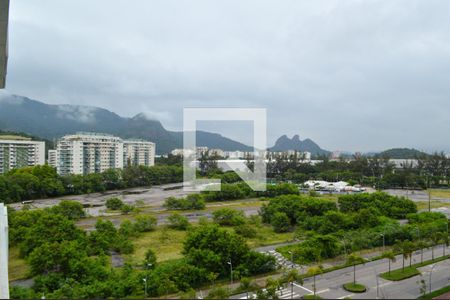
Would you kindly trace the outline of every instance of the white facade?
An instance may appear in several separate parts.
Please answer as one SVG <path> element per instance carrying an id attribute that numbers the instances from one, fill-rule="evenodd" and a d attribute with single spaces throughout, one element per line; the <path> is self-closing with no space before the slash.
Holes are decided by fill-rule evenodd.
<path id="1" fill-rule="evenodd" d="M 123 152 L 124 156 L 123 163 L 124 166 L 133 165 L 154 166 L 155 156 L 155 144 L 151 142 L 140 140 L 125 140 L 123 143 Z"/>
<path id="2" fill-rule="evenodd" d="M 57 148 L 57 170 L 60 175 L 75 174 L 82 174 L 99 173 L 111 169 L 123 168 L 123 143 L 120 138 L 105 134 L 91 133 L 77 133 L 77 134 L 65 136 L 58 141 Z"/>
<path id="3" fill-rule="evenodd" d="M 47 162 L 49 166 L 56 168 L 57 166 L 57 160 L 58 162 L 57 155 L 57 150 L 48 150 L 48 157 Z"/>
<path id="4" fill-rule="evenodd" d="M 155 144 L 151 142 L 140 140 L 122 140 L 121 138 L 106 134 L 94 133 L 76 133 L 78 134 L 64 136 L 58 141 L 56 153 L 51 155 L 56 158 L 56 167 L 59 175 L 100 173 L 110 169 L 121 169 L 129 164 L 134 165 L 154 166 L 155 157 Z M 50 152 L 49 154 L 49 164 L 50 162 Z"/>
<path id="5" fill-rule="evenodd" d="M 12 169 L 30 166 L 43 165 L 45 164 L 45 142 L 37 141 L 30 141 L 32 140 L 27 138 L 7 136 L 4 140 L 0 135 L 0 174 L 5 173 Z"/>

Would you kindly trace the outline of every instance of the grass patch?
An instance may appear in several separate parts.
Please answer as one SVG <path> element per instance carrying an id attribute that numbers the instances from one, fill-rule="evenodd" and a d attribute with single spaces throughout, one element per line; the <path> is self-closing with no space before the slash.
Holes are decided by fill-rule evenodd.
<path id="1" fill-rule="evenodd" d="M 432 200 L 431 203 L 431 208 L 449 207 L 450 207 L 450 203 L 436 200 Z M 428 209 L 429 204 L 428 201 L 418 201 L 420 202 L 416 202 L 417 207 L 419 211 L 422 210 Z"/>
<path id="2" fill-rule="evenodd" d="M 308 294 L 310 295 L 305 295 L 301 298 L 306 299 L 323 299 L 318 295 Z"/>
<path id="3" fill-rule="evenodd" d="M 344 284 L 343 287 L 345 290 L 354 293 L 363 293 L 366 291 L 366 287 L 362 284 L 356 283 L 351 282 L 351 283 Z"/>
<path id="4" fill-rule="evenodd" d="M 13 247 L 9 249 L 9 262 L 8 266 L 9 272 L 9 280 L 12 281 L 21 279 L 25 279 L 29 277 L 29 267 L 24 259 L 20 258 L 19 253 L 20 252 L 18 247 Z"/>
<path id="5" fill-rule="evenodd" d="M 399 281 L 413 277 L 421 274 L 419 270 L 416 269 L 418 268 L 412 267 L 405 267 L 405 270 L 401 269 L 393 270 L 389 275 L 389 272 L 381 274 L 380 277 L 387 280 L 394 281 Z"/>
<path id="6" fill-rule="evenodd" d="M 450 198 L 450 190 L 448 189 L 432 189 L 430 190 L 431 194 L 431 197 L 446 198 Z"/>
<path id="7" fill-rule="evenodd" d="M 422 296 L 417 299 L 421 300 L 430 300 L 434 298 L 442 295 L 446 293 L 450 292 L 450 286 L 449 286 L 442 288 L 433 292 Z"/>
<path id="8" fill-rule="evenodd" d="M 392 270 L 390 274 L 387 272 L 380 274 L 381 277 L 387 280 L 396 281 L 398 281 L 410 278 L 421 274 L 419 270 L 416 268 L 418 268 L 448 259 L 449 257 L 450 259 L 450 255 L 446 255 L 438 258 L 436 258 L 433 260 L 424 261 L 423 263 L 419 263 L 415 264 L 410 267 L 409 266 L 404 268 L 404 271 L 402 268 L 394 270 Z"/>
<path id="9" fill-rule="evenodd" d="M 132 241 L 135 247 L 135 251 L 132 254 L 125 256 L 128 261 L 133 264 L 139 264 L 144 260 L 145 253 L 148 249 L 152 249 L 156 253 L 158 262 L 182 258 L 182 254 L 183 242 L 188 232 L 170 229 L 162 226 L 158 226 L 155 231 L 147 232 Z"/>
<path id="10" fill-rule="evenodd" d="M 261 225 L 259 226 L 254 226 L 255 230 L 256 228 L 257 235 L 255 238 L 251 238 L 247 239 L 248 245 L 252 248 L 289 242 L 293 241 L 294 237 L 294 232 L 278 233 L 274 232 L 272 226 L 268 225 Z"/>

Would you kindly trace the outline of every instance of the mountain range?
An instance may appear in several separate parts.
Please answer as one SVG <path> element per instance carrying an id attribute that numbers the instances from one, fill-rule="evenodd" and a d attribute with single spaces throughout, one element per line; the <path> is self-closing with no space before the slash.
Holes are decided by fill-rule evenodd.
<path id="1" fill-rule="evenodd" d="M 51 140 L 58 138 L 64 135 L 82 131 L 90 131 L 111 134 L 124 138 L 139 138 L 156 142 L 157 154 L 165 154 L 176 148 L 182 148 L 183 132 L 167 131 L 159 121 L 150 119 L 143 114 L 139 114 L 131 118 L 123 117 L 106 109 L 90 106 L 64 105 L 52 105 L 20 96 L 4 94 L 0 96 L 0 130 L 21 132 Z M 252 147 L 225 137 L 219 134 L 202 131 L 197 131 L 197 145 L 221 149 L 225 151 L 252 151 Z M 274 151 L 284 151 L 289 150 L 308 151 L 315 155 L 328 154 L 309 138 L 301 142 L 297 135 L 290 139 L 284 135 L 278 139 L 274 146 L 270 149 Z"/>

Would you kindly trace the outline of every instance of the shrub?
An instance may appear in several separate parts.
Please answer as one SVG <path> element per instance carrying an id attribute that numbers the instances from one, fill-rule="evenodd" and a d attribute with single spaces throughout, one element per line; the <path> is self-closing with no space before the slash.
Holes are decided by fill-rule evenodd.
<path id="1" fill-rule="evenodd" d="M 52 213 L 60 214 L 67 217 L 68 219 L 73 220 L 77 220 L 81 218 L 85 217 L 85 212 L 82 204 L 78 202 L 74 201 L 62 200 L 58 205 L 51 208 Z"/>
<path id="2" fill-rule="evenodd" d="M 120 210 L 124 204 L 122 200 L 116 197 L 111 198 L 107 199 L 106 204 L 105 204 L 108 209 L 115 210 Z"/>
<path id="3" fill-rule="evenodd" d="M 190 224 L 188 218 L 182 215 L 178 214 L 173 214 L 168 217 L 169 225 L 170 228 L 181 230 L 186 230 L 189 226 Z"/>
<path id="4" fill-rule="evenodd" d="M 121 209 L 120 209 L 123 214 L 127 214 L 133 211 L 134 209 L 135 208 L 131 205 L 126 204 L 122 205 Z"/>
<path id="5" fill-rule="evenodd" d="M 281 212 L 276 212 L 278 213 L 275 213 L 272 219 L 271 224 L 273 227 L 275 232 L 281 233 L 282 232 L 286 232 L 289 230 L 290 226 L 290 221 L 288 217 L 285 213 Z"/>
<path id="6" fill-rule="evenodd" d="M 235 229 L 234 229 L 236 233 L 237 234 L 244 237 L 248 238 L 252 238 L 256 237 L 257 233 L 257 231 L 249 224 L 242 224 L 244 225 L 236 226 Z"/>
<path id="7" fill-rule="evenodd" d="M 236 210 L 227 208 L 223 208 L 213 212 L 213 218 L 214 222 L 222 226 L 236 226 L 241 225 L 245 223 L 245 217 L 243 212 L 241 211 Z"/>
<path id="8" fill-rule="evenodd" d="M 140 215 L 136 217 L 136 221 L 134 225 L 136 231 L 139 232 L 146 232 L 154 230 L 156 225 L 157 225 L 157 220 L 155 217 L 148 215 Z"/>
<path id="9" fill-rule="evenodd" d="M 167 198 L 164 204 L 164 207 L 168 209 L 177 210 L 200 210 L 205 208 L 205 203 L 201 194 L 191 194 L 184 198 L 179 198 L 171 197 Z"/>

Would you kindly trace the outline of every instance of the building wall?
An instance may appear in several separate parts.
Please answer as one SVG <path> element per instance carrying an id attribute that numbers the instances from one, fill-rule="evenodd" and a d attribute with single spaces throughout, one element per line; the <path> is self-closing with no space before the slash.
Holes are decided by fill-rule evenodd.
<path id="1" fill-rule="evenodd" d="M 124 141 L 123 152 L 123 166 L 134 165 L 153 166 L 155 161 L 155 144 L 151 142 L 139 140 L 128 140 Z"/>
<path id="2" fill-rule="evenodd" d="M 133 165 L 138 165 L 153 166 L 155 159 L 155 144 L 147 141 L 137 140 L 124 141 L 117 137 L 110 135 L 94 133 L 79 133 L 77 134 L 65 136 L 58 141 L 57 146 L 57 170 L 60 175 L 73 174 L 83 174 L 100 173 L 110 169 L 121 169 L 128 164 L 128 160 Z"/>
<path id="3" fill-rule="evenodd" d="M 45 164 L 45 142 L 24 140 L 0 140 L 0 173 L 5 173 L 12 169 Z"/>

